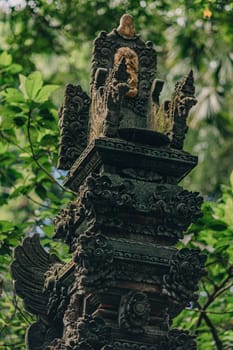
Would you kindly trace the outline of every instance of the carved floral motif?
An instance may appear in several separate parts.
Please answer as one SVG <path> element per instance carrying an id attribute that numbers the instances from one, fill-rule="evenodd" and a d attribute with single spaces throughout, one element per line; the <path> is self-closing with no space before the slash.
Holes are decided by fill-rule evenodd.
<path id="1" fill-rule="evenodd" d="M 89 233 L 84 234 L 79 237 L 78 242 L 77 248 L 74 255 L 74 260 L 76 263 L 75 277 L 77 282 L 77 288 L 81 291 L 87 291 L 100 289 L 104 289 L 113 285 L 114 281 L 113 268 L 112 264 L 113 260 L 113 251 L 111 245 L 107 239 L 103 235 L 99 234 L 94 234 L 87 232 Z"/>
<path id="2" fill-rule="evenodd" d="M 202 198 L 198 193 L 185 190 L 181 187 L 174 185 L 162 184 L 164 185 L 154 184 L 154 192 L 151 196 L 151 188 L 146 185 L 143 191 L 139 191 L 136 183 L 132 180 L 125 179 L 114 183 L 109 176 L 105 175 L 102 176 L 93 174 L 88 177 L 85 184 L 80 190 L 80 213 L 82 212 L 89 221 L 91 225 L 96 224 L 100 227 L 102 225 L 119 228 L 123 227 L 133 232 L 138 226 L 142 233 L 147 232 L 146 234 L 154 234 L 160 236 L 166 236 L 176 238 L 182 238 L 184 230 L 201 215 L 201 210 Z M 146 219 L 144 224 L 139 225 L 136 221 L 128 220 L 128 213 L 140 213 L 151 216 L 151 222 L 153 229 Z M 120 216 L 114 215 L 122 209 L 126 207 L 128 211 Z"/>
<path id="3" fill-rule="evenodd" d="M 136 291 L 131 291 L 126 295 L 122 297 L 121 302 L 119 308 L 119 325 L 122 330 L 125 330 L 131 333 L 145 333 L 145 326 L 149 319 L 150 313 L 150 306 L 147 295 L 144 293 Z"/>
<path id="4" fill-rule="evenodd" d="M 179 303 L 187 304 L 191 301 L 197 300 L 198 296 L 197 292 L 198 288 L 198 282 L 202 276 L 204 276 L 206 273 L 204 266 L 206 259 L 206 255 L 200 253 L 198 250 L 184 248 L 176 252 L 170 261 L 170 269 L 169 274 L 165 275 L 163 279 L 164 284 L 163 287 L 163 292 L 167 295 L 173 300 Z"/>
<path id="5" fill-rule="evenodd" d="M 55 217 L 54 222 L 55 229 L 54 232 L 54 236 L 53 238 L 59 239 L 63 239 L 66 244 L 70 247 L 70 252 L 73 252 L 75 250 L 77 237 L 75 231 L 76 223 L 79 217 L 78 210 L 78 205 L 76 201 L 72 202 L 69 202 L 68 206 L 60 211 L 58 215 Z"/>
<path id="6" fill-rule="evenodd" d="M 111 348 L 107 345 L 111 342 L 111 328 L 105 325 L 104 319 L 87 315 L 83 316 L 85 317 L 80 318 L 75 322 L 71 326 L 66 333 L 66 340 L 60 339 L 55 339 L 52 344 L 48 348 L 48 350 L 107 350 Z"/>
<path id="7" fill-rule="evenodd" d="M 128 341 L 121 339 L 113 342 L 113 349 L 116 350 L 197 350 L 197 345 L 194 336 L 190 335 L 187 331 L 183 331 L 176 329 L 169 331 L 168 336 L 161 340 L 156 339 L 154 344 L 149 344 L 133 341 Z"/>
<path id="8" fill-rule="evenodd" d="M 183 238 L 183 233 L 188 227 L 192 222 L 194 222 L 202 215 L 201 210 L 201 205 L 203 200 L 199 193 L 195 192 L 191 192 L 183 189 L 182 187 L 169 185 L 158 185 L 155 190 L 153 196 L 149 200 L 151 210 L 152 210 L 159 219 L 157 229 L 158 235 L 175 235 L 179 238 Z"/>
<path id="9" fill-rule="evenodd" d="M 89 114 L 90 99 L 86 93 L 82 89 L 80 85 L 76 86 L 69 83 L 66 87 L 64 100 L 59 113 L 60 141 L 59 147 L 59 151 L 58 168 L 66 170 L 70 169 L 70 168 L 74 162 L 80 155 L 87 145 L 87 133 Z"/>
<path id="10" fill-rule="evenodd" d="M 57 338 L 55 339 L 51 342 L 51 344 L 45 349 L 48 350 L 69 350 L 66 345 L 64 340 L 62 339 Z"/>
<path id="11" fill-rule="evenodd" d="M 159 350 L 165 350 L 163 349 L 170 350 L 197 350 L 197 345 L 195 340 L 195 336 L 190 335 L 189 332 L 176 329 L 170 331 L 166 340 L 167 341 L 162 342 L 159 348 Z"/>

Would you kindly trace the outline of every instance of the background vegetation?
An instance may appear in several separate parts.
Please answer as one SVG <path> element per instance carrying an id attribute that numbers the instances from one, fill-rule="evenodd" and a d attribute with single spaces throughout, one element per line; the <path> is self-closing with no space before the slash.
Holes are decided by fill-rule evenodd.
<path id="1" fill-rule="evenodd" d="M 0 350 L 24 349 L 24 334 L 33 317 L 22 309 L 21 301 L 14 295 L 8 267 L 12 260 L 13 248 L 19 244 L 24 236 L 36 231 L 42 235 L 44 246 L 63 257 L 68 259 L 67 248 L 59 242 L 51 242 L 53 231 L 52 219 L 73 195 L 62 187 L 62 173 L 56 169 L 58 136 L 57 110 L 61 101 L 65 84 L 69 82 L 80 83 L 88 92 L 88 84 L 92 41 L 100 30 L 109 31 L 118 25 L 119 18 L 125 11 L 134 15 L 137 31 L 141 33 L 144 39 L 154 41 L 158 55 L 158 77 L 166 80 L 166 88 L 162 98 L 169 97 L 176 81 L 192 68 L 196 80 L 198 104 L 193 111 L 189 121 L 190 127 L 185 149 L 199 156 L 199 165 L 184 182 L 184 186 L 201 192 L 207 200 L 203 207 L 204 217 L 189 229 L 187 239 L 179 244 L 199 248 L 208 253 L 208 276 L 201 281 L 199 302 L 192 305 L 175 320 L 174 326 L 190 329 L 198 334 L 198 349 L 233 349 L 233 251 L 232 244 L 233 222 L 233 177 L 232 173 L 233 129 L 232 107 L 233 91 L 232 83 L 233 77 L 233 5 L 232 1 L 202 0 L 109 0 L 0 0 L 0 160 L 1 211 L 0 230 Z"/>

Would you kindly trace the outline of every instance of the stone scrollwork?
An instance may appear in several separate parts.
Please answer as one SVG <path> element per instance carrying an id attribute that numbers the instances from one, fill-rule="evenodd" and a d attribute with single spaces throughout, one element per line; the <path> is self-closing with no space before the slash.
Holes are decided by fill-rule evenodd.
<path id="1" fill-rule="evenodd" d="M 75 327 L 67 336 L 67 341 L 68 349 L 81 350 L 100 350 L 104 346 L 110 342 L 111 328 L 105 325 L 105 322 L 101 318 L 89 316 L 90 315 L 86 315 L 81 318 L 76 322 Z"/>
<path id="2" fill-rule="evenodd" d="M 151 209 L 155 212 L 157 217 L 160 218 L 159 221 L 157 230 L 160 235 L 164 234 L 171 235 L 177 235 L 178 238 L 183 238 L 183 233 L 188 227 L 192 222 L 194 222 L 202 215 L 201 210 L 201 205 L 204 199 L 197 192 L 193 192 L 185 190 L 182 187 L 169 185 L 157 185 L 156 189 L 153 195 L 149 200 L 150 205 Z"/>
<path id="3" fill-rule="evenodd" d="M 197 250 L 184 248 L 176 252 L 170 261 L 170 270 L 168 274 L 163 276 L 163 293 L 168 296 L 172 300 L 178 303 L 189 304 L 189 302 L 197 300 L 198 296 L 197 292 L 198 288 L 198 282 L 206 273 L 204 266 L 206 259 L 206 255 L 202 254 Z"/>
<path id="4" fill-rule="evenodd" d="M 124 96 L 130 89 L 127 83 L 128 76 L 125 59 L 123 56 L 116 65 L 111 69 L 109 73 L 104 68 L 100 68 L 96 71 L 92 94 L 92 111 L 90 133 L 90 141 L 100 136 L 106 136 L 113 137 L 117 136 L 120 123 L 122 117 L 121 112 L 121 105 Z"/>
<path id="5" fill-rule="evenodd" d="M 58 169 L 69 170 L 73 163 L 80 155 L 87 145 L 87 133 L 89 117 L 90 99 L 88 95 L 82 90 L 81 86 L 77 85 L 68 84 L 66 87 L 64 100 L 59 113 L 60 141 L 59 148 Z"/>
<path id="6" fill-rule="evenodd" d="M 48 350 L 69 350 L 65 343 L 66 342 L 62 339 L 57 338 L 55 339 L 51 342 L 51 344 L 45 349 Z"/>
<path id="7" fill-rule="evenodd" d="M 118 317 L 119 327 L 124 331 L 131 333 L 145 333 L 145 327 L 149 319 L 150 313 L 150 306 L 148 298 L 146 294 L 138 291 L 131 291 L 126 295 L 122 297 L 121 302 L 119 308 L 119 312 Z"/>
<path id="8" fill-rule="evenodd" d="M 74 252 L 76 245 L 76 237 L 75 228 L 76 223 L 79 218 L 79 213 L 77 201 L 72 201 L 74 202 L 69 202 L 67 207 L 61 210 L 54 220 L 54 228 L 55 226 L 54 234 L 53 238 L 58 239 L 63 239 L 66 244 L 70 247 L 70 252 Z"/>
<path id="9" fill-rule="evenodd" d="M 122 206 L 125 205 L 132 205 L 135 199 L 134 188 L 133 182 L 130 180 L 126 180 L 119 183 L 114 183 L 110 176 L 104 175 L 91 174 L 87 179 L 86 184 L 86 189 L 89 191 L 85 191 L 85 187 L 81 187 L 81 193 L 84 189 L 84 200 L 92 200 L 100 198 L 103 200 L 106 200 L 114 205 Z"/>
<path id="10" fill-rule="evenodd" d="M 177 149 L 182 149 L 186 133 L 188 129 L 186 121 L 190 110 L 197 102 L 197 101 L 194 95 L 195 91 L 193 75 L 191 70 L 181 81 L 177 82 L 174 92 L 170 100 L 165 101 L 160 107 L 159 104 L 158 95 L 159 95 L 163 85 L 163 81 L 158 80 L 155 81 L 152 92 L 151 121 L 152 126 L 158 131 L 167 135 L 170 139 L 171 143 L 171 147 Z"/>
<path id="11" fill-rule="evenodd" d="M 111 345 L 109 344 L 111 341 L 111 328 L 106 325 L 103 319 L 96 317 L 86 315 L 83 317 L 78 319 L 69 330 L 66 334 L 66 341 L 59 339 L 55 339 L 52 344 L 48 348 L 48 350 L 106 350 L 111 349 Z"/>
<path id="12" fill-rule="evenodd" d="M 105 345 L 109 343 L 111 339 L 111 328 L 107 326 L 106 325 L 103 319 L 87 315 L 77 321 L 77 330 L 78 340 L 80 343 L 83 342 L 88 342 L 93 348 L 94 349 L 100 348 Z"/>
<path id="13" fill-rule="evenodd" d="M 176 329 L 172 329 L 168 334 L 168 336 L 166 340 L 160 344 L 160 346 L 158 350 L 165 350 L 163 349 L 170 350 L 197 350 L 197 344 L 195 338 L 195 336 L 190 335 L 189 332 L 181 330 Z"/>
<path id="14" fill-rule="evenodd" d="M 168 114 L 170 118 L 172 117 L 174 121 L 172 133 L 173 134 L 172 138 L 171 147 L 178 149 L 182 149 L 185 136 L 188 129 L 186 122 L 190 110 L 197 102 L 197 101 L 194 95 L 195 91 L 193 75 L 193 71 L 189 71 L 191 72 L 180 81 L 176 84 L 175 91 L 169 104 Z"/>
<path id="15" fill-rule="evenodd" d="M 144 344 L 133 341 L 119 340 L 113 341 L 113 344 L 102 344 L 110 340 L 109 339 L 110 330 L 105 326 L 105 333 L 107 328 L 108 333 L 106 337 L 108 339 L 103 341 L 101 345 L 96 346 L 95 341 L 98 337 L 97 332 L 85 332 L 85 327 L 83 320 L 79 322 L 84 329 L 80 334 L 80 336 L 76 336 L 76 341 L 67 344 L 61 339 L 57 339 L 45 350 L 122 350 L 165 350 L 163 349 L 170 350 L 197 350 L 197 345 L 194 336 L 190 335 L 187 331 L 182 331 L 175 329 L 169 332 L 168 336 L 161 342 L 157 342 L 157 344 Z M 86 336 L 88 336 L 92 339 L 88 342 Z M 85 340 L 81 340 L 83 336 L 85 336 Z"/>
<path id="16" fill-rule="evenodd" d="M 74 260 L 76 264 L 75 276 L 77 283 L 77 287 L 80 292 L 89 291 L 100 289 L 104 289 L 113 285 L 114 283 L 114 272 L 112 263 L 113 261 L 113 249 L 111 245 L 107 239 L 103 235 L 99 234 L 94 234 L 87 232 L 89 233 L 84 234 L 79 237 L 78 242 L 77 248 L 74 254 Z"/>
<path id="17" fill-rule="evenodd" d="M 170 237 L 174 239 L 183 238 L 183 233 L 189 225 L 201 216 L 201 211 L 202 197 L 196 192 L 192 192 L 185 190 L 181 187 L 175 185 L 163 184 L 156 184 L 151 187 L 145 185 L 143 193 L 138 188 L 136 182 L 130 179 L 123 179 L 119 177 L 117 182 L 113 181 L 110 176 L 91 174 L 86 180 L 85 184 L 80 188 L 79 201 L 79 209 L 80 215 L 84 215 L 88 219 L 90 226 L 95 225 L 99 226 L 104 225 L 117 228 L 121 226 L 131 231 L 137 231 L 138 223 L 128 222 L 127 216 L 127 212 L 122 213 L 121 217 L 115 217 L 117 212 L 127 208 L 128 211 L 145 215 L 151 215 L 153 219 L 153 228 L 146 220 L 143 227 L 141 221 L 141 230 L 150 233 L 154 235 Z M 153 188 L 154 194 L 151 194 Z"/>

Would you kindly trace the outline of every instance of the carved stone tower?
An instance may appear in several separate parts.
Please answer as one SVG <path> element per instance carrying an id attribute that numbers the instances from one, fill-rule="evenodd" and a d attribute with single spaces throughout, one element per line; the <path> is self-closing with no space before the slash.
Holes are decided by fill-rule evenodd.
<path id="1" fill-rule="evenodd" d="M 178 250 L 174 245 L 182 238 L 185 231 L 201 214 L 200 207 L 203 199 L 198 194 L 185 190 L 177 184 L 197 165 L 197 158 L 183 151 L 183 141 L 187 130 L 186 121 L 190 109 L 195 103 L 193 78 L 192 71 L 178 83 L 170 100 L 160 105 L 159 96 L 164 83 L 156 78 L 156 53 L 151 42 L 144 42 L 135 31 L 132 17 L 126 13 L 121 19 L 119 27 L 110 33 L 101 32 L 94 43 L 91 78 L 91 99 L 79 86 L 67 85 L 60 116 L 61 138 L 59 148 L 59 168 L 70 170 L 64 184 L 78 195 L 55 219 L 55 238 L 63 240 L 69 247 L 73 257 L 69 263 L 65 263 L 42 249 L 37 235 L 26 238 L 21 246 L 16 249 L 12 270 L 16 293 L 23 298 L 26 309 L 38 316 L 38 321 L 29 328 L 26 339 L 28 350 L 52 349 L 56 350 L 155 350 L 196 349 L 195 338 L 186 332 L 170 328 L 172 321 L 189 303 L 197 298 L 197 284 L 204 272 L 205 257 L 198 250 L 186 249 Z"/>

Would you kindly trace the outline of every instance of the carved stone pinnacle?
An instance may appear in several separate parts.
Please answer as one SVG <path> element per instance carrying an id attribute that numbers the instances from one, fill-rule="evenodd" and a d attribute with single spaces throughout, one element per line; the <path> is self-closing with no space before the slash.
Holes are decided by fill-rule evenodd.
<path id="1" fill-rule="evenodd" d="M 136 36 L 136 32 L 135 30 L 133 17 L 129 14 L 125 14 L 121 17 L 120 22 L 120 24 L 117 29 L 117 31 L 121 36 L 125 37 L 132 38 Z"/>

